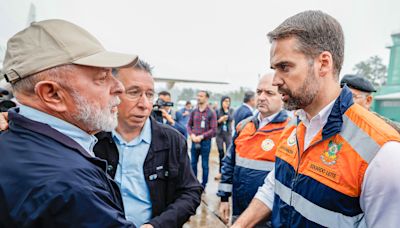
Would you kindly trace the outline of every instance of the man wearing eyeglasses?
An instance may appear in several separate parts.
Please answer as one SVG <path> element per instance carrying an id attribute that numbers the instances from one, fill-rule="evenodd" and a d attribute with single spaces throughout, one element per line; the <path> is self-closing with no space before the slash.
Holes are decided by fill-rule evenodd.
<path id="1" fill-rule="evenodd" d="M 376 91 L 371 82 L 366 79 L 361 75 L 350 75 L 348 74 L 343 77 L 341 81 L 341 87 L 342 87 L 346 84 L 349 88 L 352 93 L 354 102 L 369 110 L 377 116 L 384 120 L 385 122 L 391 126 L 400 133 L 400 124 L 385 117 L 377 113 L 370 110 L 373 100 L 372 93 Z"/>
<path id="2" fill-rule="evenodd" d="M 122 68 L 115 72 L 116 77 L 125 86 L 125 93 L 120 95 L 121 102 L 118 108 L 118 126 L 113 132 L 102 132 L 96 135 L 99 141 L 94 148 L 95 155 L 108 161 L 108 172 L 120 186 L 126 217 L 138 227 L 180 227 L 194 214 L 201 201 L 202 187 L 193 174 L 187 153 L 187 143 L 183 136 L 169 126 L 159 123 L 150 117 L 154 96 L 154 81 L 151 74 L 151 68 L 147 63 L 140 61 L 134 67 Z"/>

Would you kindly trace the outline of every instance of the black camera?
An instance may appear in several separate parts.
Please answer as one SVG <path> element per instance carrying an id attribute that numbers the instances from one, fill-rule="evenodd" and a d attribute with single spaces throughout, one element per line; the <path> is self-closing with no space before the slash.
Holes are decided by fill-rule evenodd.
<path id="1" fill-rule="evenodd" d="M 12 96 L 13 98 L 12 93 L 4 89 L 0 88 L 0 112 L 6 112 L 11 108 L 16 107 L 16 103 L 12 101 L 11 100 Z"/>
<path id="2" fill-rule="evenodd" d="M 157 110 L 163 107 L 170 107 L 174 106 L 174 103 L 172 102 L 166 102 L 159 98 L 159 100 L 158 98 L 153 106 L 153 110 L 157 109 Z"/>
<path id="3" fill-rule="evenodd" d="M 162 112 L 159 110 L 163 107 L 170 107 L 174 106 L 174 103 L 172 102 L 166 102 L 159 98 L 158 98 L 154 104 L 153 107 L 151 115 L 153 117 L 159 122 L 162 122 L 163 117 L 162 116 Z"/>

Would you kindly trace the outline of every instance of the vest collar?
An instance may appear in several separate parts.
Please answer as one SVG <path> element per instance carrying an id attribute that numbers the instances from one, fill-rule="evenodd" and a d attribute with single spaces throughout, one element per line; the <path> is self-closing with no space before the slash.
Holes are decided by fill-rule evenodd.
<path id="1" fill-rule="evenodd" d="M 353 101 L 352 94 L 348 87 L 345 85 L 342 89 L 342 90 L 339 96 L 336 100 L 334 104 L 331 112 L 329 116 L 328 115 L 328 120 L 324 127 L 323 126 L 322 135 L 322 140 L 324 140 L 340 132 L 342 128 L 343 122 L 343 115 L 354 102 Z"/>

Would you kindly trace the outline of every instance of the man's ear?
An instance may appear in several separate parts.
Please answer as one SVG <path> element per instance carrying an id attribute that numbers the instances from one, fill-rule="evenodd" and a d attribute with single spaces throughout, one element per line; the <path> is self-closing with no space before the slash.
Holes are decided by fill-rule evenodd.
<path id="1" fill-rule="evenodd" d="M 35 86 L 35 93 L 47 108 L 56 112 L 63 112 L 67 111 L 67 106 L 65 100 L 66 91 L 59 84 L 59 83 L 52 81 L 39 81 Z"/>
<path id="2" fill-rule="evenodd" d="M 319 68 L 318 72 L 319 76 L 326 77 L 324 76 L 329 75 L 328 73 L 332 72 L 333 74 L 333 62 L 332 55 L 331 53 L 327 51 L 324 51 L 319 55 L 318 60 L 319 64 Z"/>
<path id="3" fill-rule="evenodd" d="M 372 104 L 373 99 L 372 94 L 371 96 L 370 94 L 366 96 L 366 104 L 368 107 L 369 110 Z"/>

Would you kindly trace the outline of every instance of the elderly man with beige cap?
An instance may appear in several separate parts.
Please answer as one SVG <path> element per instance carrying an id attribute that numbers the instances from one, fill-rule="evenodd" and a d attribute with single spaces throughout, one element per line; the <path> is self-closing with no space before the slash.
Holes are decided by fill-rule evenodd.
<path id="1" fill-rule="evenodd" d="M 134 227 L 131 223 L 125 220 L 122 202 L 118 187 L 106 174 L 106 162 L 95 157 L 92 150 L 97 139 L 92 135 L 100 131 L 111 131 L 117 126 L 117 106 L 120 102 L 118 96 L 125 91 L 122 84 L 112 76 L 112 69 L 132 65 L 137 62 L 137 56 L 121 54 L 106 51 L 94 37 L 82 28 L 63 20 L 46 20 L 33 24 L 9 39 L 3 69 L 6 80 L 12 84 L 14 94 L 20 104 L 19 109 L 9 110 L 10 129 L 0 135 L 0 227 Z"/>

